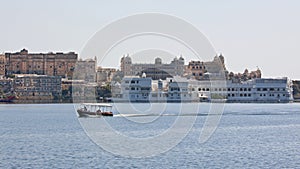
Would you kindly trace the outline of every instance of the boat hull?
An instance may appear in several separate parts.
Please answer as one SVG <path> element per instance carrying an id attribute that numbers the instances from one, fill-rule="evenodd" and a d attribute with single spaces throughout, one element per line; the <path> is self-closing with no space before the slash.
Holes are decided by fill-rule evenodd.
<path id="1" fill-rule="evenodd" d="M 94 117 L 109 116 L 113 116 L 113 113 L 111 112 L 93 112 L 81 110 L 77 110 L 77 112 L 80 118 L 81 117 Z"/>

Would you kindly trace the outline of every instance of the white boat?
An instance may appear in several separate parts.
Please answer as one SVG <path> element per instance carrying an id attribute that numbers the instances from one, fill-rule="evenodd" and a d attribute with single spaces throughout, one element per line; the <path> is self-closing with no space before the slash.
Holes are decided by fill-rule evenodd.
<path id="1" fill-rule="evenodd" d="M 94 117 L 109 116 L 113 116 L 112 109 L 112 105 L 103 103 L 82 103 L 77 110 L 79 117 Z"/>

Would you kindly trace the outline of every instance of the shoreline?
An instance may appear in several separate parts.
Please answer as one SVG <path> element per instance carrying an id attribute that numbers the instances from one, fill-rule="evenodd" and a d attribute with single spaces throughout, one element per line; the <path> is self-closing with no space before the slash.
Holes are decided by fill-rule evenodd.
<path id="1" fill-rule="evenodd" d="M 171 101 L 173 102 L 139 102 L 121 101 L 123 102 L 118 101 L 114 102 L 114 101 L 105 102 L 101 101 L 97 101 L 96 103 L 128 103 L 132 104 L 132 103 L 136 104 L 147 103 L 169 103 L 173 104 L 195 103 L 209 103 L 213 104 L 215 103 L 234 104 L 294 104 L 292 103 L 299 104 L 300 102 L 300 100 L 295 100 L 291 102 L 223 102 L 219 101 L 205 102 L 186 102 L 188 101 L 177 102 Z M 61 101 L 37 100 L 31 101 L 33 100 L 13 100 L 15 101 L 7 102 L 0 102 L 0 105 L 11 104 L 80 104 L 77 102 L 75 103 L 71 101 Z M 86 101 L 82 103 L 95 103 L 95 100 L 84 100 Z"/>

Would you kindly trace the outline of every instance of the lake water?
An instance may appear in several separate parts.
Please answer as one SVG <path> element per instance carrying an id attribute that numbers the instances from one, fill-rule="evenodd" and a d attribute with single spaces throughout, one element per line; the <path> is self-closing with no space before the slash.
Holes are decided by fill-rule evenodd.
<path id="1" fill-rule="evenodd" d="M 199 104 L 202 108 L 197 112 L 184 112 L 180 114 L 176 114 L 177 104 L 169 104 L 163 113 L 154 113 L 148 110 L 150 105 L 144 104 L 138 104 L 134 105 L 136 112 L 132 114 L 128 112 L 125 116 L 118 115 L 118 109 L 114 109 L 116 116 L 97 119 L 91 119 L 87 118 L 78 120 L 72 104 L 53 104 L 21 105 L 7 104 L 0 106 L 0 168 L 300 168 L 300 104 L 226 104 L 223 113 L 215 131 L 207 141 L 203 143 L 199 142 L 201 130 L 208 116 L 209 104 Z M 167 151 L 143 158 L 132 158 L 114 154 L 97 145 L 87 135 L 81 125 L 85 122 L 99 122 L 104 120 L 115 130 L 131 137 L 149 137 L 164 133 L 178 119 L 178 115 L 187 120 L 196 117 L 192 127 L 184 138 L 174 147 Z M 126 110 L 126 103 L 118 107 Z M 142 116 L 144 109 L 147 116 Z M 149 151 L 141 148 L 140 152 Z M 118 143 L 122 145 L 121 139 Z"/>

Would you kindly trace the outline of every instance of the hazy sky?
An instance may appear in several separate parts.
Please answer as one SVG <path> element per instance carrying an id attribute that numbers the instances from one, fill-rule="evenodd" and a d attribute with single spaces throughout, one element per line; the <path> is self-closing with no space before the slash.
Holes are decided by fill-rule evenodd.
<path id="1" fill-rule="evenodd" d="M 242 72 L 245 68 L 254 69 L 258 66 L 262 71 L 264 77 L 276 77 L 287 76 L 294 79 L 300 79 L 299 63 L 300 35 L 300 1 L 294 0 L 267 0 L 263 1 L 259 0 L 245 1 L 238 0 L 216 1 L 186 1 L 162 0 L 152 1 L 135 0 L 119 1 L 79 0 L 81 1 L 71 0 L 66 1 L 60 0 L 43 1 L 41 0 L 10 0 L 8 1 L 0 0 L 0 19 L 1 23 L 0 30 L 0 52 L 14 52 L 26 47 L 31 52 L 64 51 L 62 52 L 74 51 L 80 53 L 87 41 L 100 29 L 111 22 L 123 17 L 138 13 L 155 12 L 173 15 L 181 18 L 196 26 L 211 42 L 218 53 L 222 53 L 225 57 L 226 66 L 229 71 Z"/>

